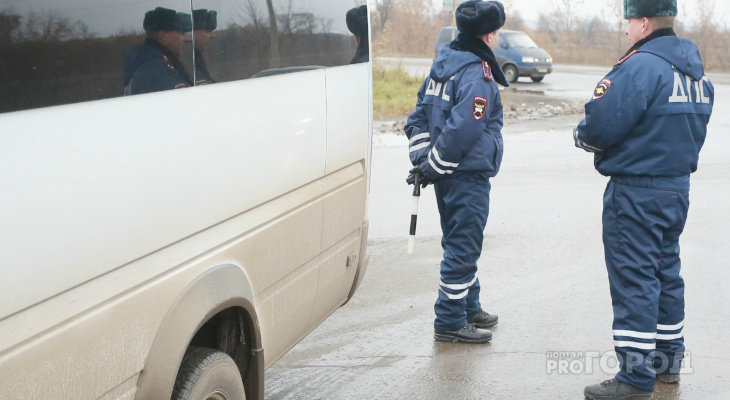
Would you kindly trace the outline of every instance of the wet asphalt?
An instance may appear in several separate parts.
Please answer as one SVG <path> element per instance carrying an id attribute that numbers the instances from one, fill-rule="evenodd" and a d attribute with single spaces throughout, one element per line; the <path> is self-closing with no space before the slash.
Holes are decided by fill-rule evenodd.
<path id="1" fill-rule="evenodd" d="M 592 156 L 573 146 L 572 128 L 582 117 L 578 115 L 524 122 L 510 121 L 505 126 L 505 154 L 500 174 L 492 180 L 491 205 L 479 267 L 483 307 L 500 318 L 490 343 L 478 345 L 435 342 L 433 338 L 433 308 L 439 281 L 438 265 L 442 255 L 438 217 L 432 187 L 422 193 L 415 255 L 406 254 L 412 190 L 403 183 L 409 167 L 405 137 L 401 146 L 373 147 L 370 204 L 370 265 L 361 287 L 349 303 L 337 311 L 266 372 L 266 399 L 582 399 L 583 387 L 613 377 L 616 371 L 612 348 L 612 312 L 601 238 L 602 193 L 608 180 L 593 170 Z M 689 219 L 680 242 L 686 291 L 685 341 L 689 363 L 679 385 L 656 384 L 654 399 L 730 399 L 730 353 L 724 336 L 730 329 L 730 249 L 730 134 L 730 85 L 717 84 L 714 116 L 700 159 L 699 171 L 692 176 Z M 555 76 L 550 85 L 561 87 L 576 82 L 601 80 L 599 75 L 572 77 L 573 71 Z"/>

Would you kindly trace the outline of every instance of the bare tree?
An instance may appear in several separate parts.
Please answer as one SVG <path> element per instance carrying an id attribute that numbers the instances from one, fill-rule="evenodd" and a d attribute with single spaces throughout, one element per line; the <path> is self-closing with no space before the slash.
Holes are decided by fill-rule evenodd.
<path id="1" fill-rule="evenodd" d="M 60 16 L 57 12 L 47 11 L 39 12 L 31 11 L 28 15 L 23 18 L 25 20 L 17 30 L 17 39 L 23 41 L 38 41 L 45 42 L 93 38 L 94 34 L 90 32 L 87 25 L 80 21 L 73 21 L 68 18 Z"/>
<path id="2" fill-rule="evenodd" d="M 716 21 L 716 5 L 715 0 L 696 0 L 696 15 L 693 28 L 693 35 L 701 55 L 706 61 L 707 67 L 711 68 L 719 63 L 715 54 L 714 47 L 719 35 L 718 28 Z"/>
<path id="3" fill-rule="evenodd" d="M 375 12 L 374 19 L 375 23 L 373 27 L 375 32 L 373 33 L 375 37 L 380 34 L 385 28 L 392 15 L 393 9 L 395 4 L 395 0 L 376 0 L 375 5 Z"/>
<path id="4" fill-rule="evenodd" d="M 559 40 L 560 32 L 561 27 L 560 27 L 554 12 L 549 14 L 543 13 L 539 13 L 538 18 L 537 32 L 547 37 L 552 44 L 557 44 Z"/>
<path id="5" fill-rule="evenodd" d="M 322 33 L 328 34 L 332 32 L 332 28 L 334 24 L 334 20 L 330 18 L 322 17 L 319 18 L 319 22 L 321 29 Z"/>
<path id="6" fill-rule="evenodd" d="M 688 32 L 686 22 L 690 20 L 688 12 L 687 3 L 690 0 L 678 0 L 677 4 L 678 8 L 678 15 L 675 21 L 675 31 L 679 36 L 686 37 Z M 690 1 L 696 1 L 692 0 Z"/>
<path id="7" fill-rule="evenodd" d="M 377 50 L 395 54 L 432 54 L 436 37 L 439 31 L 444 24 L 443 20 L 438 17 L 434 18 L 433 11 L 433 2 L 429 0 L 400 0 L 394 3 L 385 29 L 374 44 Z"/>
<path id="8" fill-rule="evenodd" d="M 247 21 L 256 28 L 264 27 L 264 17 L 260 15 L 259 3 L 254 0 L 246 0 L 242 3 L 238 3 L 242 11 L 243 12 L 239 12 L 239 18 L 242 20 Z M 245 26 L 246 24 L 242 22 L 241 26 Z M 244 15 L 246 18 L 240 18 Z"/>
<path id="9" fill-rule="evenodd" d="M 276 19 L 282 33 L 287 34 L 287 35 L 292 33 L 294 28 L 293 26 L 294 22 L 293 0 L 289 0 L 286 9 L 282 12 L 281 10 L 276 17 Z"/>
<path id="10" fill-rule="evenodd" d="M 13 36 L 15 32 L 20 26 L 20 16 L 12 13 L 8 11 L 2 11 L 0 14 L 0 45 L 6 45 L 10 44 L 13 40 Z"/>
<path id="11" fill-rule="evenodd" d="M 585 0 L 551 0 L 552 10 L 551 17 L 556 19 L 557 23 L 560 28 L 563 38 L 565 36 L 568 53 L 568 62 L 573 62 L 573 50 L 577 39 L 575 32 L 579 22 L 579 15 Z"/>
<path id="12" fill-rule="evenodd" d="M 605 0 L 603 11 L 603 17 L 606 24 L 614 29 L 616 38 L 615 43 L 615 52 L 618 58 L 622 55 L 626 47 L 626 41 L 624 31 L 624 19 L 623 17 L 624 13 L 623 6 L 624 0 Z"/>
<path id="13" fill-rule="evenodd" d="M 502 0 L 503 5 L 505 10 L 506 21 L 503 29 L 520 30 L 524 30 L 525 26 L 524 19 L 519 11 L 514 6 L 514 0 Z"/>
<path id="14" fill-rule="evenodd" d="M 428 0 L 400 0 L 396 3 L 399 10 L 415 17 L 424 18 L 430 17 L 434 11 L 433 2 Z"/>
<path id="15" fill-rule="evenodd" d="M 728 60 L 728 54 L 730 54 L 730 30 L 726 21 L 723 24 L 723 32 L 721 40 L 722 46 L 722 50 L 719 56 L 721 63 L 721 67 L 723 71 L 727 71 L 730 67 L 730 60 Z"/>
<path id="16" fill-rule="evenodd" d="M 526 30 L 525 22 L 519 10 L 515 10 L 510 12 L 510 13 L 506 15 L 506 20 L 504 28 L 507 29 L 522 31 Z"/>
<path id="17" fill-rule="evenodd" d="M 580 43 L 580 50 L 575 53 L 573 62 L 595 64 L 597 60 L 607 63 L 615 63 L 622 53 L 614 55 L 611 54 L 614 47 L 614 37 L 615 33 L 613 27 L 606 23 L 603 18 L 595 15 L 592 19 L 586 18 L 580 20 L 576 29 L 575 35 L 581 38 Z"/>

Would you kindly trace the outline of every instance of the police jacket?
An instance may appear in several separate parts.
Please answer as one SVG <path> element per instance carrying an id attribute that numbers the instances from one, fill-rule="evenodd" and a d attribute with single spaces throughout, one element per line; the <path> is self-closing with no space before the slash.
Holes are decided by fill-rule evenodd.
<path id="1" fill-rule="evenodd" d="M 410 158 L 412 163 L 419 166 L 431 180 L 437 180 L 455 173 L 478 173 L 485 177 L 493 177 L 498 173 L 503 153 L 503 142 L 501 131 L 503 124 L 501 99 L 497 84 L 488 64 L 471 52 L 456 50 L 449 46 L 444 46 L 434 63 L 430 72 L 417 95 L 418 101 L 405 126 L 405 132 L 409 139 Z"/>
<path id="2" fill-rule="evenodd" d="M 146 93 L 193 86 L 192 82 L 177 56 L 155 40 L 148 38 L 143 44 L 136 47 L 129 53 L 125 62 L 123 83 L 125 95 Z"/>
<path id="3" fill-rule="evenodd" d="M 699 151 L 704 143 L 714 100 L 714 87 L 705 75 L 698 49 L 691 41 L 678 38 L 670 31 L 671 35 L 658 37 L 647 42 L 621 60 L 597 86 L 589 103 L 585 105 L 586 116 L 573 132 L 576 146 L 595 153 L 594 165 L 602 175 L 611 176 L 617 175 L 667 177 L 675 177 L 688 175 L 697 169 Z"/>

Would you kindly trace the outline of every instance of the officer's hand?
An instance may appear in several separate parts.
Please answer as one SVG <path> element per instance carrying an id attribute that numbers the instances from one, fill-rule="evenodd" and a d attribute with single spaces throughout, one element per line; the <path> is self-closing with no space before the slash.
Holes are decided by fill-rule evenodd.
<path id="1" fill-rule="evenodd" d="M 409 175 L 406 180 L 407 184 L 412 185 L 415 183 L 416 177 L 418 177 L 418 182 L 421 187 L 424 188 L 433 182 L 424 174 L 420 167 L 417 166 L 409 171 Z"/>

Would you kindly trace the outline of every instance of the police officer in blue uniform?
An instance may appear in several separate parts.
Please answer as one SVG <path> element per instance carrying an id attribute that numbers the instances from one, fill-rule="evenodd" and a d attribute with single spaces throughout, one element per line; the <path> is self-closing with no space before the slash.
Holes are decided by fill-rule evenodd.
<path id="1" fill-rule="evenodd" d="M 185 44 L 191 42 L 192 38 L 184 33 L 192 31 L 191 14 L 179 13 L 170 9 L 158 7 L 145 14 L 143 25 L 147 37 L 144 43 L 136 47 L 128 54 L 124 67 L 123 83 L 125 95 L 130 95 L 160 91 L 192 86 L 193 84 L 179 57 Z"/>
<path id="2" fill-rule="evenodd" d="M 207 67 L 203 54 L 206 50 L 208 43 L 212 40 L 216 38 L 217 18 L 217 14 L 216 10 L 198 9 L 193 11 L 194 45 L 195 67 L 195 86 L 204 85 L 217 82 L 211 76 Z"/>
<path id="3" fill-rule="evenodd" d="M 499 31 L 506 21 L 503 5 L 497 1 L 467 0 L 459 5 L 456 11 L 456 22 L 459 33 L 455 40 L 442 48 L 418 94 L 417 106 L 408 119 L 404 129 L 409 139 L 410 159 L 414 166 L 407 180 L 412 185 L 417 177 L 422 185 L 434 184 L 441 221 L 444 257 L 440 267 L 441 281 L 435 308 L 434 338 L 439 341 L 452 341 L 470 343 L 484 343 L 492 339 L 492 332 L 486 329 L 498 323 L 498 317 L 483 310 L 479 301 L 480 283 L 476 275 L 489 208 L 490 178 L 498 174 L 503 152 L 501 129 L 503 125 L 503 111 L 498 85 L 509 86 L 492 51 L 498 42 Z"/>
<path id="4" fill-rule="evenodd" d="M 714 89 L 705 74 L 697 47 L 689 40 L 677 38 L 673 30 L 677 9 L 676 0 L 625 0 L 625 18 L 629 20 L 626 32 L 633 46 L 596 88 L 591 101 L 585 105 L 586 116 L 573 132 L 576 146 L 595 153 L 595 167 L 603 175 L 611 177 L 604 194 L 603 239 L 614 314 L 613 329 L 614 346 L 620 363 L 620 371 L 614 379 L 586 387 L 583 394 L 590 399 L 647 399 L 651 397 L 656 379 L 669 383 L 678 383 L 684 348 L 682 329 L 684 325 L 684 283 L 680 273 L 679 238 L 685 225 L 689 203 L 690 174 L 697 169 L 699 152 L 704 142 L 714 100 Z"/>

